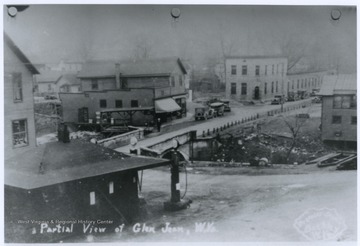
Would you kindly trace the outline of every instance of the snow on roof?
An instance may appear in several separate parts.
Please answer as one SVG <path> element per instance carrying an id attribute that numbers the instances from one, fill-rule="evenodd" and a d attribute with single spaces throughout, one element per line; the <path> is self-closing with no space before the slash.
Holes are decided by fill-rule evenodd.
<path id="1" fill-rule="evenodd" d="M 324 76 L 322 85 L 319 94 L 324 96 L 338 94 L 352 94 L 357 91 L 357 86 L 356 74 L 340 74 L 338 75 L 330 75 Z"/>

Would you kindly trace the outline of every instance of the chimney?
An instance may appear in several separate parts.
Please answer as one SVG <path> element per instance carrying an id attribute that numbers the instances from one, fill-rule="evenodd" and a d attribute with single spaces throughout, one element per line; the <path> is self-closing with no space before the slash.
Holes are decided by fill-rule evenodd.
<path id="1" fill-rule="evenodd" d="M 116 63 L 115 66 L 115 73 L 116 85 L 116 89 L 121 89 L 120 74 L 120 63 Z"/>

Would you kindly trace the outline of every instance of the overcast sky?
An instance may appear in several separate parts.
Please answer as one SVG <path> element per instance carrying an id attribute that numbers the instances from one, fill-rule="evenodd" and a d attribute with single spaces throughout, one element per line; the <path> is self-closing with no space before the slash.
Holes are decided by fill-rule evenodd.
<path id="1" fill-rule="evenodd" d="M 4 29 L 35 63 L 57 62 L 61 59 L 78 60 L 82 58 L 85 53 L 91 53 L 91 59 L 124 59 L 129 58 L 133 55 L 136 44 L 145 42 L 151 49 L 150 56 L 155 57 L 177 56 L 188 59 L 195 59 L 209 57 L 216 57 L 220 55 L 220 40 L 223 39 L 228 44 L 233 44 L 233 55 L 263 55 L 280 54 L 279 46 L 282 39 L 292 37 L 306 44 L 309 50 L 318 47 L 322 54 L 330 53 L 336 55 L 345 63 L 355 66 L 356 58 L 356 12 L 355 7 L 310 6 L 193 6 L 185 5 L 181 6 L 159 5 L 150 6 L 112 5 L 32 5 L 23 12 L 19 12 L 15 18 L 11 18 L 4 13 Z M 339 21 L 332 21 L 330 16 L 331 10 L 336 8 L 340 10 L 342 15 Z M 176 21 L 170 14 L 173 7 L 178 7 L 181 12 L 180 16 Z"/>

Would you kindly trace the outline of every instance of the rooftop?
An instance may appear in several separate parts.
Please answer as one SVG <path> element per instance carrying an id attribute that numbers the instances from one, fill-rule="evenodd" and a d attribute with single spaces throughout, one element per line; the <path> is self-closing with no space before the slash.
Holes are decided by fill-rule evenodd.
<path id="1" fill-rule="evenodd" d="M 328 75 L 324 76 L 322 85 L 319 94 L 324 96 L 338 94 L 352 94 L 357 91 L 357 85 L 356 74 L 340 74 L 338 75 Z"/>
<path id="2" fill-rule="evenodd" d="M 78 79 L 76 74 L 66 74 L 62 75 L 59 79 L 59 80 L 61 79 L 65 79 L 67 82 L 67 84 L 72 85 L 77 85 L 81 84 L 79 79 Z"/>
<path id="3" fill-rule="evenodd" d="M 174 70 L 176 66 L 180 66 L 180 68 L 186 75 L 186 71 L 180 59 L 178 58 L 161 58 L 157 59 L 152 59 L 132 61 L 114 62 L 116 61 L 93 61 L 85 63 L 83 67 L 78 76 L 80 78 L 96 78 L 115 77 L 116 71 L 116 65 L 119 64 L 119 69 L 122 77 L 153 76 L 167 76 L 171 74 Z"/>
<path id="4" fill-rule="evenodd" d="M 39 74 L 36 75 L 36 82 L 39 83 L 56 83 L 58 79 L 62 76 L 63 73 L 60 71 L 52 71 L 48 70 L 50 71 L 44 71 Z"/>
<path id="5" fill-rule="evenodd" d="M 42 145 L 14 158 L 5 161 L 5 185 L 26 189 L 33 189 L 56 184 L 117 172 L 122 172 L 132 170 L 141 170 L 169 164 L 168 160 L 154 158 L 132 157 L 114 150 L 90 143 L 72 139 L 70 143 L 54 142 Z M 40 163 L 42 163 L 42 168 L 43 172 L 40 172 Z"/>

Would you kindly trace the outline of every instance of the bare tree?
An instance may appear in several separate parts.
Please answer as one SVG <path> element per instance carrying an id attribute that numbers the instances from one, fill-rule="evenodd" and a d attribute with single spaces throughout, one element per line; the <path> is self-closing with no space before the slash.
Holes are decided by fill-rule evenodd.
<path id="1" fill-rule="evenodd" d="M 221 63 L 220 61 L 220 66 L 217 72 L 220 80 L 221 81 L 226 84 L 226 58 L 231 55 L 233 54 L 235 45 L 235 40 L 230 37 L 229 34 L 224 33 L 224 29 L 222 23 L 220 23 L 219 28 L 219 35 L 220 53 L 220 57 Z"/>
<path id="2" fill-rule="evenodd" d="M 308 118 L 301 118 L 297 116 L 295 117 L 287 118 L 283 117 L 283 120 L 285 124 L 291 133 L 292 141 L 287 153 L 286 159 L 289 161 L 290 155 L 292 151 L 297 144 L 298 143 L 299 135 L 300 131 L 304 125 L 308 120 Z"/>
<path id="3" fill-rule="evenodd" d="M 280 51 L 282 55 L 288 58 L 288 65 L 287 70 L 291 69 L 306 55 L 306 51 L 307 47 L 306 42 L 303 42 L 300 38 L 299 40 L 299 35 L 293 35 L 289 34 L 289 35 L 283 37 L 280 41 L 279 48 L 280 46 Z"/>

